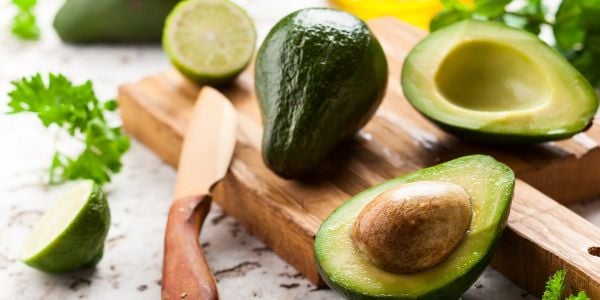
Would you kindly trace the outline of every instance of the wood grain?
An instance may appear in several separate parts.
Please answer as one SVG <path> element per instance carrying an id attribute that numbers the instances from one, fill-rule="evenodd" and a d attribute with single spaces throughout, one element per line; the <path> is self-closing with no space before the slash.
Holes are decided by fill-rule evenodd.
<path id="1" fill-rule="evenodd" d="M 493 265 L 524 288 L 538 294 L 548 275 L 561 266 L 569 270 L 571 288 L 589 290 L 591 298 L 600 298 L 600 258 L 588 254 L 587 247 L 600 246 L 600 238 L 597 228 L 550 198 L 566 204 L 600 195 L 600 178 L 595 171 L 600 163 L 600 127 L 596 124 L 586 133 L 565 141 L 527 146 L 494 148 L 466 143 L 446 134 L 420 116 L 403 97 L 399 82 L 402 61 L 414 44 L 424 36 L 424 32 L 392 19 L 379 19 L 368 23 L 385 49 L 390 70 L 388 89 L 383 103 L 373 119 L 353 140 L 339 146 L 309 182 L 287 181 L 279 178 L 264 166 L 260 154 L 261 129 L 260 116 L 253 89 L 252 70 L 245 71 L 232 87 L 223 90 L 236 107 L 240 115 L 239 134 L 232 165 L 226 177 L 216 188 L 213 198 L 232 216 L 313 282 L 319 281 L 311 248 L 314 236 L 323 219 L 336 207 L 354 194 L 382 181 L 465 154 L 486 153 L 508 164 L 524 182 L 519 182 L 507 231 Z M 167 71 L 121 87 L 119 97 L 125 129 L 144 143 L 171 165 L 176 165 L 188 116 L 199 89 L 174 71 Z M 546 193 L 542 194 L 528 184 Z"/>
<path id="2" fill-rule="evenodd" d="M 568 270 L 567 293 L 576 293 L 581 290 L 585 290 L 592 299 L 600 299 L 600 257 L 594 256 L 587 252 L 589 248 L 598 246 L 600 241 L 600 230 L 581 217 L 522 181 L 518 180 L 508 222 L 508 230 L 504 233 L 502 241 L 492 263 L 493 266 L 516 283 L 536 295 L 542 295 L 544 286 L 540 281 L 561 268 Z"/>

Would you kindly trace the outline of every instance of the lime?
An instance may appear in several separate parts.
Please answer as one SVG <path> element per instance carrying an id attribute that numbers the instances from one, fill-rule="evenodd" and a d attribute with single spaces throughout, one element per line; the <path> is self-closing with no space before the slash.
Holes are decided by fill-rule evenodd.
<path id="1" fill-rule="evenodd" d="M 106 197 L 100 186 L 91 181 L 86 180 L 79 183 L 45 213 L 34 227 L 23 248 L 21 257 L 25 263 L 41 271 L 54 273 L 70 271 L 76 269 L 96 265 L 102 257 L 104 244 L 110 224 L 110 211 Z"/>
<path id="2" fill-rule="evenodd" d="M 163 46 L 173 65 L 182 73 L 191 80 L 199 84 L 218 85 L 226 84 L 236 77 L 249 63 L 254 51 L 256 40 L 256 33 L 252 21 L 243 9 L 227 0 L 187 0 L 179 3 L 167 17 L 163 35 Z"/>

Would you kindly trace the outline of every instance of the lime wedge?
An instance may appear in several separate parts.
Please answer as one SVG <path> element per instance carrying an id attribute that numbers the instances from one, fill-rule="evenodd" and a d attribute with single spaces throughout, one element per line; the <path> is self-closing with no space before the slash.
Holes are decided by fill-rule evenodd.
<path id="1" fill-rule="evenodd" d="M 110 223 L 110 211 L 106 197 L 100 186 L 91 181 L 80 182 L 44 214 L 34 227 L 23 248 L 21 258 L 28 265 L 45 272 L 55 273 L 70 271 L 84 267 L 90 267 L 96 265 L 102 257 L 104 242 L 107 235 Z"/>
<path id="2" fill-rule="evenodd" d="M 243 9 L 227 0 L 187 0 L 179 3 L 168 16 L 163 33 L 163 47 L 175 67 L 189 79 L 199 84 L 220 85 L 228 83 L 232 80 L 249 64 L 255 48 L 256 34 L 252 21 Z"/>

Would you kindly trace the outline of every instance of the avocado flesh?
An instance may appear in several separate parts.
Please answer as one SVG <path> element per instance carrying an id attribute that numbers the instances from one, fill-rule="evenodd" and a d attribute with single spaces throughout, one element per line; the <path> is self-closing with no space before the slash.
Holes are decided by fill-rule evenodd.
<path id="1" fill-rule="evenodd" d="M 382 100 L 387 82 L 387 62 L 380 44 L 364 22 L 350 14 L 332 9 L 314 8 L 297 11 L 285 17 L 273 27 L 258 51 L 255 70 L 255 83 L 264 125 L 262 148 L 263 159 L 268 167 L 279 175 L 287 178 L 302 177 L 316 169 L 337 144 L 352 137 L 372 116 Z"/>
<path id="2" fill-rule="evenodd" d="M 490 261 L 508 216 L 514 188 L 515 178 L 511 169 L 488 156 L 474 155 L 460 158 L 390 180 L 356 195 L 334 211 L 322 224 L 316 236 L 314 250 L 321 276 L 329 286 L 352 299 L 457 299 L 473 284 Z M 470 227 L 464 239 L 453 253 L 444 261 L 430 269 L 407 275 L 394 274 L 382 270 L 369 263 L 365 257 L 356 250 L 350 238 L 350 234 L 354 221 L 363 207 L 381 193 L 400 184 L 423 180 L 435 180 L 448 181 L 462 186 L 470 195 L 473 207 L 473 215 Z"/>
<path id="3" fill-rule="evenodd" d="M 160 42 L 165 18 L 179 0 L 100 0 L 67 0 L 55 16 L 53 25 L 60 38 L 65 42 L 74 43 L 119 42 Z"/>
<path id="4" fill-rule="evenodd" d="M 563 57 L 532 34 L 496 23 L 470 20 L 458 23 L 430 34 L 411 51 L 404 64 L 402 76 L 402 84 L 405 96 L 415 108 L 425 116 L 450 132 L 480 141 L 496 143 L 537 142 L 567 138 L 587 128 L 597 110 L 598 100 L 595 92 L 589 84 Z"/>

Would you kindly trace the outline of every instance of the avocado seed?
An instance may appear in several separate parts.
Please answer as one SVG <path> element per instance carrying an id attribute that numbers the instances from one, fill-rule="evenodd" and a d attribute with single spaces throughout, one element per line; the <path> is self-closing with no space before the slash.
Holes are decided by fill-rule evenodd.
<path id="1" fill-rule="evenodd" d="M 472 215 L 470 196 L 461 186 L 453 183 L 441 181 L 418 181 L 401 185 L 386 191 L 376 197 L 362 209 L 353 226 L 351 237 L 356 247 L 372 264 L 386 271 L 398 274 L 409 274 L 430 268 L 446 259 L 454 250 L 462 240 L 470 224 Z"/>

